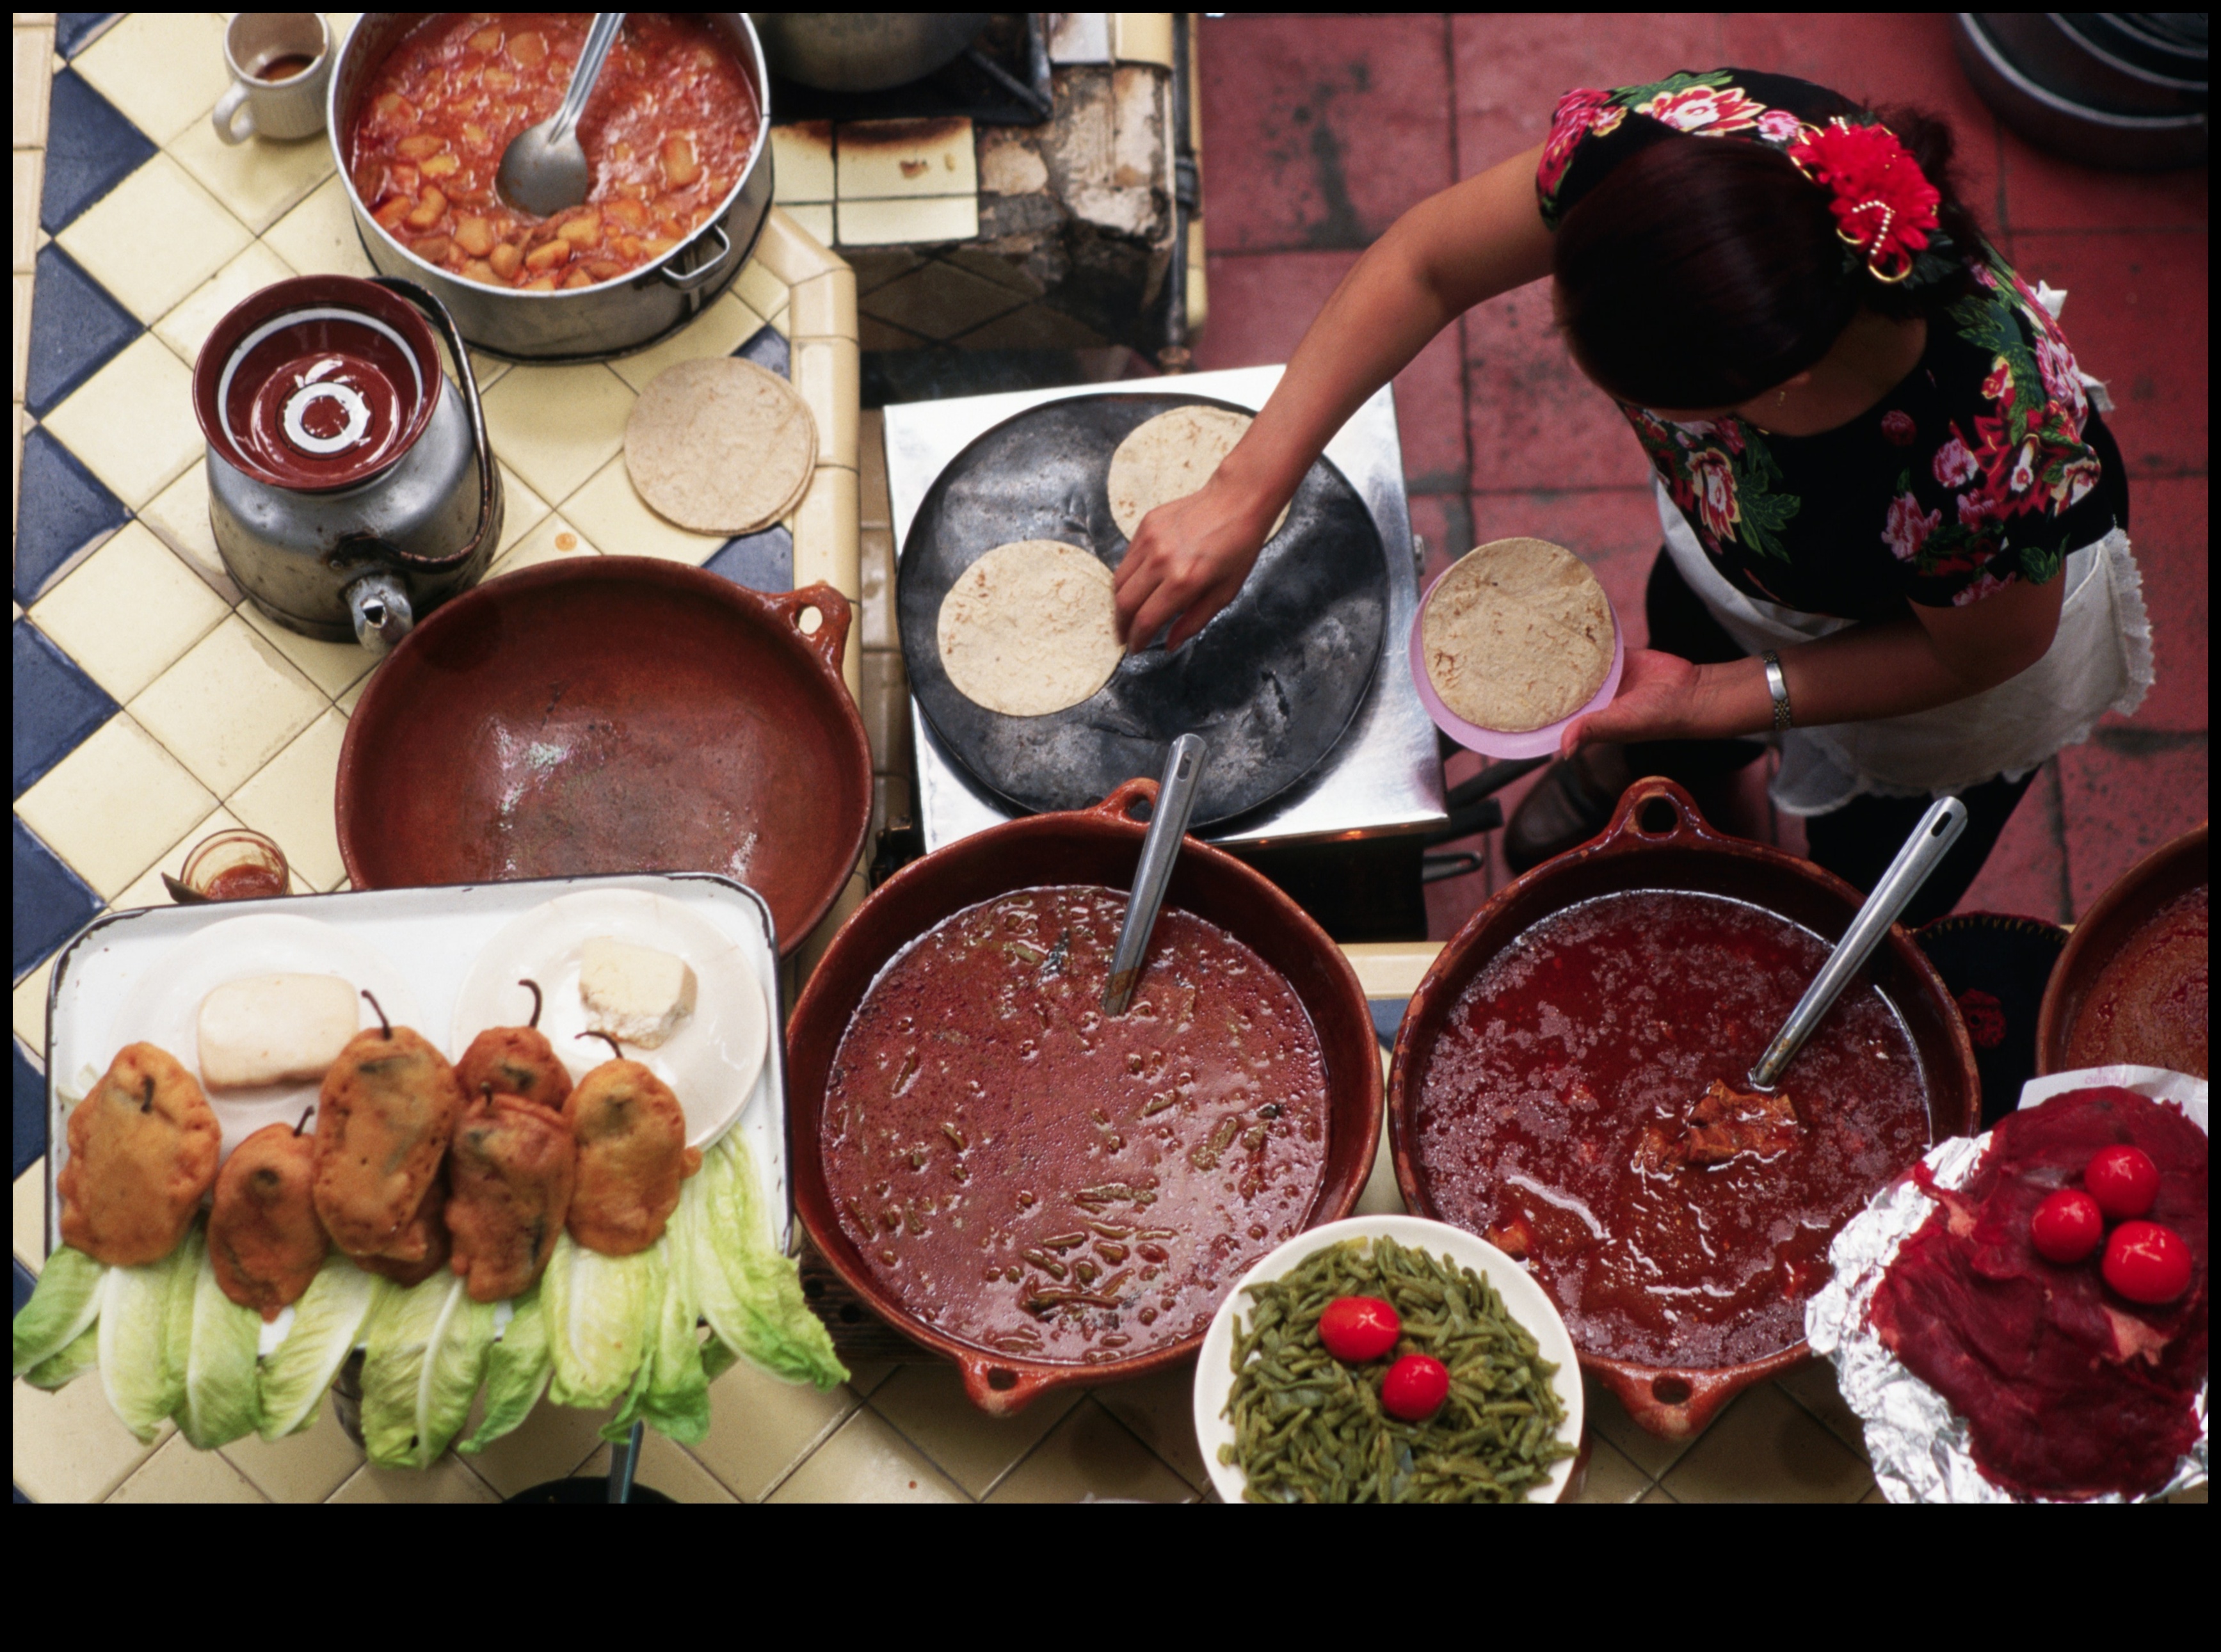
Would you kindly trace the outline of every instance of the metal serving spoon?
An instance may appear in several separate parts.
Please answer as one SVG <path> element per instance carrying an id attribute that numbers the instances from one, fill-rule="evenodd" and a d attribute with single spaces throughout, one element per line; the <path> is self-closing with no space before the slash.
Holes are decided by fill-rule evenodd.
<path id="1" fill-rule="evenodd" d="M 1855 916 L 1846 933 L 1747 1079 L 1753 1090 L 1770 1090 L 1910 899 L 1944 857 L 1968 822 L 1967 807 L 1957 798 L 1937 798 L 1925 814 Z"/>
<path id="2" fill-rule="evenodd" d="M 1146 951 L 1194 804 L 1209 747 L 1201 737 L 1191 733 L 1180 735 L 1172 744 L 1148 827 L 1102 1005 L 1104 1015 L 1116 1017 L 1124 1014 L 1142 973 Z"/>
<path id="3" fill-rule="evenodd" d="M 627 14 L 596 13 L 564 98 L 554 116 L 520 133 L 505 148 L 497 178 L 497 194 L 510 205 L 542 217 L 585 203 L 592 184 L 592 171 L 576 134 L 576 127 Z"/>

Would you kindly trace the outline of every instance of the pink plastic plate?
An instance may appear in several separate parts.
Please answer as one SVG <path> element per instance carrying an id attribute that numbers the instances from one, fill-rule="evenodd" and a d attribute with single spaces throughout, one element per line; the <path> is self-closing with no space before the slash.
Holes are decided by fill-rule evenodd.
<path id="1" fill-rule="evenodd" d="M 1421 632 L 1426 607 L 1441 574 L 1423 591 L 1410 630 L 1407 651 L 1410 668 L 1422 703 L 1438 728 L 1462 747 L 1490 757 L 1509 759 L 1555 754 L 1567 724 L 1611 703 L 1620 684 L 1624 661 L 1624 632 L 1608 596 L 1606 600 L 1614 630 L 1612 654 L 1608 671 L 1596 695 L 1578 710 L 1561 720 L 1530 731 L 1511 732 L 1487 729 L 1464 721 L 1445 705 L 1434 689 L 1425 666 Z"/>

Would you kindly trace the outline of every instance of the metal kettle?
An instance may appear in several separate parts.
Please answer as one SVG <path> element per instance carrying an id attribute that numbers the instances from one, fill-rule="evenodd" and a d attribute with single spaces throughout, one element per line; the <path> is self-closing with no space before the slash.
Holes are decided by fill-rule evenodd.
<path id="1" fill-rule="evenodd" d="M 499 538 L 504 500 L 466 346 L 445 309 L 429 291 L 409 280 L 319 275 L 280 281 L 250 296 L 220 321 L 197 355 L 193 382 L 194 407 L 206 440 L 211 527 L 225 569 L 258 609 L 285 627 L 327 641 L 354 641 L 381 654 L 401 640 L 421 616 L 482 577 Z M 443 335 L 460 385 L 449 385 L 432 326 Z"/>

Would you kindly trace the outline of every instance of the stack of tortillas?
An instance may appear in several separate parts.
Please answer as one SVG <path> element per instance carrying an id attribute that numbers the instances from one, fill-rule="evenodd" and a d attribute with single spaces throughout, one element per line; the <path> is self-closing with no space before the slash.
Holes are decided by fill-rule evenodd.
<path id="1" fill-rule="evenodd" d="M 751 363 L 735 358 L 713 356 L 678 363 L 654 379 L 635 403 L 626 426 L 624 450 L 628 471 L 639 494 L 654 510 L 680 527 L 701 533 L 738 535 L 756 532 L 792 511 L 807 491 L 816 463 L 818 435 L 810 409 L 785 380 Z"/>
<path id="2" fill-rule="evenodd" d="M 1047 715 L 1087 700 L 1109 681 L 1123 654 L 1117 629 L 1111 572 L 1090 550 L 1058 541 L 1034 540 L 998 545 L 971 564 L 949 588 L 938 611 L 937 636 L 940 657 L 953 685 L 969 699 L 990 710 L 1019 717 Z"/>
<path id="3" fill-rule="evenodd" d="M 1433 588 L 1422 616 L 1422 645 L 1429 679 L 1443 704 L 1460 718 L 1480 728 L 1507 733 L 1530 732 L 1570 716 L 1596 695 L 1610 669 L 1615 642 L 1614 622 L 1607 598 L 1594 576 L 1570 551 L 1536 538 L 1511 538 L 1480 546 L 1459 560 Z"/>
<path id="4" fill-rule="evenodd" d="M 1212 405 L 1179 406 L 1140 424 L 1120 442 L 1110 460 L 1106 486 L 1113 518 L 1121 533 L 1130 540 L 1150 510 L 1199 491 L 1253 422 L 1248 415 Z M 1267 538 L 1284 525 L 1288 512 L 1284 506 Z"/>

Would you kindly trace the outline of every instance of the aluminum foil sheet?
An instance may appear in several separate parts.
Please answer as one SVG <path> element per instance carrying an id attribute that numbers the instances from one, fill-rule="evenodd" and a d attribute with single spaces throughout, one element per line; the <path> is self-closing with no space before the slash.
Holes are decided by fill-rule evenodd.
<path id="1" fill-rule="evenodd" d="M 1938 1207 L 1907 1175 L 1881 1191 L 1836 1237 L 1830 1250 L 1835 1277 L 1806 1305 L 1807 1335 L 1813 1352 L 1833 1361 L 1842 1399 L 1863 1421 L 1866 1446 L 1876 1480 L 1886 1499 L 1897 1503 L 2009 1503 L 2019 1500 L 1991 1481 L 1974 1464 L 1965 1422 L 1944 1398 L 1905 1367 L 1886 1349 L 1868 1322 L 1868 1305 L 1899 1247 Z M 2067 1091 L 2115 1085 L 2178 1104 L 2201 1129 L 2208 1129 L 2206 1083 L 2161 1068 L 2123 1066 L 2080 1070 L 2030 1080 L 2018 1102 L 2024 1110 Z M 1931 1149 L 1924 1160 L 1939 1186 L 1962 1187 L 1990 1142 L 1987 1132 L 1973 1138 L 1952 1138 Z M 2196 1443 L 2155 1498 L 2206 1481 L 2210 1441 L 2209 1385 L 2202 1385 L 2193 1405 L 2199 1429 Z M 2093 1502 L 2143 1500 L 2109 1494 Z"/>

